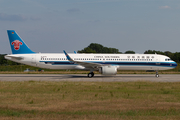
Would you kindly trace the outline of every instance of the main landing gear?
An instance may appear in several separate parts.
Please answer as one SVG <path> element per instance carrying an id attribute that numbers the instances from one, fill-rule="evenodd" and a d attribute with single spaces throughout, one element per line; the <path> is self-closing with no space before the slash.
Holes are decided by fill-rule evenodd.
<path id="1" fill-rule="evenodd" d="M 156 73 L 155 77 L 157 77 L 158 79 L 159 75 L 157 70 Z"/>
<path id="2" fill-rule="evenodd" d="M 91 72 L 89 73 L 88 74 L 89 79 L 90 78 L 94 76 L 94 74 L 95 73 Z"/>

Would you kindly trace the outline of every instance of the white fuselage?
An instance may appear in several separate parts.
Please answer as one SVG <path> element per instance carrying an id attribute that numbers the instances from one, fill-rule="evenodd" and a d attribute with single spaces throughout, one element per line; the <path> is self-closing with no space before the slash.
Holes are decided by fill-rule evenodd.
<path id="1" fill-rule="evenodd" d="M 176 62 L 172 61 L 169 57 L 163 55 L 151 54 L 69 54 L 73 60 L 78 61 L 92 63 L 104 64 L 113 66 L 117 66 L 117 70 L 166 70 L 174 68 L 177 66 Z M 83 65 L 80 65 L 70 62 L 63 53 L 57 54 L 40 53 L 37 53 L 33 54 L 16 54 L 6 55 L 5 58 L 12 61 L 20 63 L 38 67 L 42 68 L 55 69 L 70 69 L 89 70 L 93 68 L 84 67 Z"/>

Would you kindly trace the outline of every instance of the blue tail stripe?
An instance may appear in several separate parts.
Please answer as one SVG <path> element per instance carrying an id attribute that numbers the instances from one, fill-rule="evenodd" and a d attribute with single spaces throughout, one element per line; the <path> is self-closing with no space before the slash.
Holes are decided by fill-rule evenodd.
<path id="1" fill-rule="evenodd" d="M 31 50 L 30 49 L 20 37 L 14 30 L 7 30 L 8 36 L 9 36 L 9 40 L 12 52 L 12 54 L 29 54 L 36 53 Z"/>

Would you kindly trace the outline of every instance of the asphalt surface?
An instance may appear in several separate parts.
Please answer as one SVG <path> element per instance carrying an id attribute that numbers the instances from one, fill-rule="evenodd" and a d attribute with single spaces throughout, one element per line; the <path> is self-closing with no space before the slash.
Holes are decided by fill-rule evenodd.
<path id="1" fill-rule="evenodd" d="M 120 74 L 113 76 L 105 76 L 98 74 L 94 74 L 96 75 L 92 78 L 88 78 L 86 74 L 0 74 L 0 81 L 72 81 L 76 82 L 83 81 L 103 82 L 119 82 L 136 81 L 143 81 L 160 82 L 180 82 L 180 75 L 178 74 L 160 74 L 160 77 L 158 78 L 156 78 L 154 74 Z"/>

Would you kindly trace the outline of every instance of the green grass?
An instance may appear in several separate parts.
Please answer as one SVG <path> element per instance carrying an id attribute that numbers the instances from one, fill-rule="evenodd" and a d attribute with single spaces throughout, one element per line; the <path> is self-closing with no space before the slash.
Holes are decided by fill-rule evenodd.
<path id="1" fill-rule="evenodd" d="M 169 83 L 147 82 L 41 82 L 30 80 L 32 81 L 20 82 L 0 82 L 0 119 L 60 119 L 96 119 L 100 120 L 113 119 L 180 119 L 180 83 Z"/>

